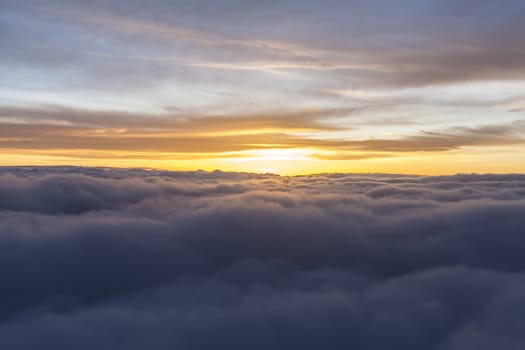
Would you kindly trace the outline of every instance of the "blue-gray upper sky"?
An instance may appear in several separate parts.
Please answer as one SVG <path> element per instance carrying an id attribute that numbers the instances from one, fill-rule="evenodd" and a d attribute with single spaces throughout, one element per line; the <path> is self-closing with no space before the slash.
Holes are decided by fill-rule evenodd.
<path id="1" fill-rule="evenodd" d="M 394 161 L 398 171 L 431 172 L 431 168 L 414 166 L 429 157 L 442 162 L 445 172 L 462 171 L 461 164 L 474 171 L 510 171 L 524 153 L 525 111 L 525 5 L 523 1 L 86 1 L 1 1 L 0 9 L 0 150 L 11 164 L 16 158 L 43 163 L 107 163 L 109 159 L 129 159 L 131 164 L 171 167 L 198 167 L 197 158 L 205 167 L 220 167 L 249 170 L 271 169 L 267 163 L 293 162 L 301 173 L 320 169 L 395 171 Z M 293 172 L 290 168 L 277 164 L 274 171 Z M 143 161 L 155 153 L 156 164 Z M 486 166 L 474 167 L 486 158 Z"/>

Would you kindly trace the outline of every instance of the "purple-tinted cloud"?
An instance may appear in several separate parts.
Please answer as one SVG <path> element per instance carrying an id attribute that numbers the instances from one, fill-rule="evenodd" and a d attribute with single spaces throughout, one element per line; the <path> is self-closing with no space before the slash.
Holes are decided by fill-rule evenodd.
<path id="1" fill-rule="evenodd" d="M 317 349 L 321 348 L 400 349 L 490 349 L 496 347 L 515 349 L 524 347 L 525 250 L 525 175 L 461 175 L 438 177 L 368 174 L 359 175 L 329 174 L 295 177 L 215 172 L 180 172 L 58 167 L 54 168 L 0 168 L 0 300 L 0 347 L 12 349 L 70 348 L 87 349 L 173 349 Z"/>

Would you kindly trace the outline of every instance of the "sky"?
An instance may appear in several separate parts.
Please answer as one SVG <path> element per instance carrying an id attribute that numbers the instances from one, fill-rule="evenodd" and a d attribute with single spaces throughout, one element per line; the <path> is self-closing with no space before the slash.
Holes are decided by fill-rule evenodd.
<path id="1" fill-rule="evenodd" d="M 2 165 L 64 165 L 138 167 L 178 170 L 215 169 L 264 173 L 295 174 L 334 172 L 367 172 L 421 174 L 490 173 L 525 173 L 525 1 L 454 0 L 284 1 L 220 0 L 164 1 L 154 0 L 28 1 L 0 0 L 0 161 Z"/>

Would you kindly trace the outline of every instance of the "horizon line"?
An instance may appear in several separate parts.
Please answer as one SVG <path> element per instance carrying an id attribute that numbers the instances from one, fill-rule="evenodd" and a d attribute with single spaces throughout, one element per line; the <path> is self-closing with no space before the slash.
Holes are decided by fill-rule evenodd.
<path id="1" fill-rule="evenodd" d="M 0 165 L 0 169 L 27 168 L 52 168 L 89 169 L 112 170 L 131 170 L 154 171 L 176 173 L 206 173 L 210 174 L 215 173 L 243 174 L 256 175 L 268 175 L 282 177 L 295 177 L 308 176 L 331 175 L 388 175 L 393 176 L 398 175 L 416 177 L 441 177 L 467 175 L 478 175 L 482 176 L 493 175 L 521 175 L 525 176 L 525 173 L 515 172 L 461 172 L 441 174 L 404 173 L 390 172 L 321 172 L 313 173 L 291 174 L 281 174 L 273 172 L 238 171 L 218 169 L 209 170 L 201 169 L 175 169 L 147 167 L 130 167 L 108 166 L 71 165 Z"/>

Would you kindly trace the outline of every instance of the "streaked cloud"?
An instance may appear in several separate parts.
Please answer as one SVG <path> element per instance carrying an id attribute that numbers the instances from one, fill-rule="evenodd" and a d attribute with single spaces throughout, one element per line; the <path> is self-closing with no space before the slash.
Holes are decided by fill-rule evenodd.
<path id="1" fill-rule="evenodd" d="M 322 6 L 315 2 L 278 1 L 269 3 L 226 1 L 196 3 L 155 1 L 146 6 L 140 1 L 124 1 L 81 3 L 56 0 L 22 3 L 6 0 L 0 19 L 6 34 L 0 42 L 2 53 L 0 103 L 3 153 L 14 160 L 16 151 L 23 153 L 26 160 L 42 152 L 91 155 L 93 160 L 117 152 L 123 159 L 141 153 L 155 159 L 201 157 L 215 158 L 214 166 L 227 168 L 232 164 L 221 162 L 229 158 L 254 158 L 251 153 L 262 150 L 294 149 L 307 159 L 322 161 L 334 171 L 346 161 L 350 172 L 355 164 L 365 164 L 368 159 L 385 159 L 385 167 L 394 159 L 426 153 L 446 153 L 452 163 L 460 164 L 472 149 L 503 160 L 509 172 L 523 154 L 523 129 L 518 127 L 501 135 L 483 128 L 518 125 L 523 104 L 525 73 L 523 31 L 525 8 L 520 1 L 510 1 L 497 6 L 491 1 L 402 2 L 394 8 L 385 2 L 348 2 L 332 0 Z"/>
<path id="2" fill-rule="evenodd" d="M 383 137 L 361 138 L 351 135 L 352 130 L 339 123 L 339 119 L 351 117 L 353 113 L 359 113 L 360 109 L 340 108 L 320 110 L 276 111 L 255 114 L 223 116 L 219 115 L 204 116 L 160 115 L 139 115 L 117 112 L 104 112 L 53 107 L 42 107 L 34 109 L 18 108 L 4 108 L 0 114 L 4 118 L 0 134 L 0 147 L 7 150 L 64 150 L 68 153 L 80 150 L 129 152 L 156 152 L 149 156 L 162 158 L 168 156 L 200 159 L 199 155 L 212 158 L 244 158 L 243 152 L 265 149 L 309 149 L 313 159 L 352 160 L 401 156 L 405 153 L 430 152 L 444 152 L 472 146 L 484 147 L 515 146 L 524 147 L 525 120 L 517 120 L 511 123 L 488 125 L 477 127 L 452 127 L 444 130 L 422 131 L 387 138 Z M 345 139 L 340 136 L 341 132 L 351 133 Z M 331 117 L 335 122 L 325 123 Z"/>

